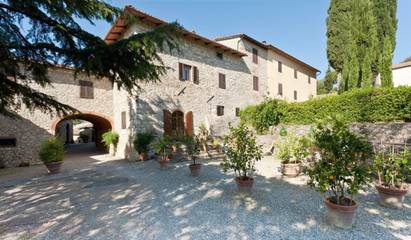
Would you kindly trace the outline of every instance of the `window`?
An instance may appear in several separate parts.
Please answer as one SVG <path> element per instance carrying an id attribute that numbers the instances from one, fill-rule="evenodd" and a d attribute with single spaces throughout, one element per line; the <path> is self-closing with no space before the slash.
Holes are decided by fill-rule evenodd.
<path id="1" fill-rule="evenodd" d="M 223 116 L 224 114 L 224 106 L 217 106 L 217 116 Z"/>
<path id="2" fill-rule="evenodd" d="M 194 66 L 193 69 L 193 83 L 195 84 L 199 84 L 199 72 L 198 68 Z"/>
<path id="3" fill-rule="evenodd" d="M 297 91 L 294 91 L 294 100 L 297 100 Z"/>
<path id="4" fill-rule="evenodd" d="M 216 55 L 217 58 L 221 60 L 223 60 L 223 53 L 219 52 L 217 52 Z"/>
<path id="5" fill-rule="evenodd" d="M 179 63 L 179 79 L 182 81 L 188 81 L 190 80 L 190 76 L 191 66 L 185 64 Z"/>
<path id="6" fill-rule="evenodd" d="M 121 113 L 121 127 L 122 129 L 126 129 L 126 112 L 124 111 L 122 112 Z"/>
<path id="7" fill-rule="evenodd" d="M 309 75 L 308 78 L 308 84 L 311 84 L 311 79 Z"/>
<path id="8" fill-rule="evenodd" d="M 278 86 L 278 95 L 282 96 L 283 94 L 283 87 L 281 83 L 279 83 Z"/>
<path id="9" fill-rule="evenodd" d="M 16 138 L 0 138 L 0 147 L 6 148 L 9 147 L 16 147 Z"/>
<path id="10" fill-rule="evenodd" d="M 259 89 L 259 80 L 257 76 L 253 76 L 253 90 L 258 91 Z"/>
<path id="11" fill-rule="evenodd" d="M 297 71 L 298 70 L 294 69 L 294 78 L 297 79 L 298 77 Z"/>
<path id="12" fill-rule="evenodd" d="M 258 50 L 254 48 L 253 47 L 252 52 L 253 63 L 256 63 L 257 65 L 258 61 Z"/>
<path id="13" fill-rule="evenodd" d="M 278 64 L 278 72 L 280 72 L 281 74 L 282 70 L 282 62 L 279 61 Z"/>
<path id="14" fill-rule="evenodd" d="M 79 81 L 80 87 L 80 98 L 92 99 L 94 98 L 93 87 L 93 82 L 89 81 L 85 81 L 81 80 Z"/>
<path id="15" fill-rule="evenodd" d="M 240 116 L 240 108 L 236 107 L 238 108 L 235 108 L 235 116 L 238 117 Z"/>
<path id="16" fill-rule="evenodd" d="M 219 73 L 219 88 L 224 89 L 226 89 L 226 81 L 225 74 Z"/>

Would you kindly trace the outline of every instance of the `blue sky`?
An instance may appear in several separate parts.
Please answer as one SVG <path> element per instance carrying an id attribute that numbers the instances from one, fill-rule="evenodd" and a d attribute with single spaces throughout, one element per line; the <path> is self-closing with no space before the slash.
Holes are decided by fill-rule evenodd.
<path id="1" fill-rule="evenodd" d="M 119 7 L 126 5 L 131 5 L 158 18 L 168 21 L 177 21 L 188 30 L 194 30 L 199 34 L 209 38 L 240 33 L 245 33 L 260 41 L 264 40 L 317 68 L 322 71 L 321 78 L 328 65 L 326 55 L 326 28 L 325 24 L 329 0 L 107 0 L 107 2 Z M 398 7 L 397 16 L 398 20 L 397 43 L 394 55 L 394 64 L 399 62 L 411 55 L 411 0 L 398 0 Z M 99 36 L 104 37 L 110 26 L 107 22 L 97 22 L 95 26 L 84 22 L 84 28 Z"/>

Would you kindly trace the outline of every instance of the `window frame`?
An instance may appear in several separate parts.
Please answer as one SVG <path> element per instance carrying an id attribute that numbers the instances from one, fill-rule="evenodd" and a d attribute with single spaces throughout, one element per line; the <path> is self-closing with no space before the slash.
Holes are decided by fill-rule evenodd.
<path id="1" fill-rule="evenodd" d="M 252 48 L 252 59 L 253 63 L 258 64 L 258 49 L 254 48 Z"/>
<path id="2" fill-rule="evenodd" d="M 258 76 L 253 76 L 253 90 L 255 91 L 259 91 L 259 80 Z"/>
<path id="3" fill-rule="evenodd" d="M 219 83 L 218 85 L 220 89 L 226 89 L 226 75 L 222 73 L 219 73 L 219 78 L 218 76 Z"/>
<path id="4" fill-rule="evenodd" d="M 282 73 L 282 62 L 280 61 L 278 61 L 278 69 L 277 69 L 279 73 Z"/>
<path id="5" fill-rule="evenodd" d="M 216 52 L 216 55 L 217 59 L 224 60 L 224 56 L 222 52 Z"/>
<path id="6" fill-rule="evenodd" d="M 127 128 L 127 124 L 126 119 L 127 115 L 126 111 L 122 111 L 121 114 L 121 129 L 125 129 Z"/>
<path id="7" fill-rule="evenodd" d="M 283 84 L 282 83 L 278 83 L 278 93 L 276 93 L 280 96 L 283 96 Z"/>
<path id="8" fill-rule="evenodd" d="M 294 90 L 294 100 L 297 100 L 297 96 L 298 98 L 297 94 L 298 94 L 296 90 Z"/>
<path id="9" fill-rule="evenodd" d="M 91 81 L 83 80 L 79 80 L 80 92 L 80 98 L 87 99 L 94 99 L 94 83 Z"/>
<path id="10" fill-rule="evenodd" d="M 0 148 L 13 148 L 17 147 L 17 138 L 15 137 L 0 137 Z M 7 141 L 12 142 L 8 144 L 7 145 Z"/>
<path id="11" fill-rule="evenodd" d="M 217 116 L 224 116 L 224 106 L 220 105 L 218 105 L 216 106 Z"/>
<path id="12" fill-rule="evenodd" d="M 298 79 L 298 73 L 297 69 L 294 69 L 294 79 Z"/>
<path id="13" fill-rule="evenodd" d="M 236 117 L 240 117 L 240 109 L 241 108 L 237 107 L 235 109 L 235 115 Z"/>

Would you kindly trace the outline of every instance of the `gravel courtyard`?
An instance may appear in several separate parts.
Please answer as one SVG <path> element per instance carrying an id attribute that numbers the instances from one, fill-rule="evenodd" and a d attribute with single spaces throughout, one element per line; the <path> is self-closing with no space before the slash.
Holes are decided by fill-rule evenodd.
<path id="1" fill-rule="evenodd" d="M 322 197 L 304 185 L 306 178 L 283 179 L 277 171 L 279 164 L 270 157 L 266 157 L 258 164 L 254 192 L 250 195 L 242 195 L 238 193 L 232 175 L 222 173 L 216 160 L 203 161 L 204 165 L 200 176 L 196 178 L 190 177 L 186 162 L 171 164 L 167 170 L 160 170 L 156 161 L 132 162 L 122 160 L 102 162 L 98 164 L 90 164 L 82 168 L 75 168 L 54 176 L 46 175 L 24 179 L 2 178 L 0 173 L 0 239 L 197 239 L 375 239 L 411 239 L 411 196 L 408 196 L 404 210 L 390 210 L 376 205 L 377 197 L 375 190 L 360 194 L 357 199 L 360 204 L 355 220 L 355 227 L 350 230 L 340 230 L 325 225 L 323 218 L 324 207 Z"/>

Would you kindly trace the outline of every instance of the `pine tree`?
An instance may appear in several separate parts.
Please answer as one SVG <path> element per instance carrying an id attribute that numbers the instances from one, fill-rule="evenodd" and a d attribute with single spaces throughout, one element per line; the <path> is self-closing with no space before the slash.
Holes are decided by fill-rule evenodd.
<path id="1" fill-rule="evenodd" d="M 5 0 L 0 2 L 0 114 L 15 116 L 15 111 L 23 106 L 32 109 L 38 109 L 48 113 L 67 114 L 76 110 L 69 106 L 57 101 L 52 97 L 33 89 L 31 83 L 44 87 L 52 84 L 47 75 L 48 68 L 55 64 L 73 67 L 77 73 L 81 72 L 101 78 L 105 77 L 119 86 L 133 94 L 139 89 L 141 82 L 157 81 L 160 75 L 165 73 L 166 69 L 157 53 L 159 49 L 176 47 L 175 35 L 178 24 L 161 25 L 153 30 L 138 34 L 111 44 L 106 44 L 103 39 L 83 30 L 76 20 L 83 19 L 93 23 L 100 20 L 112 23 L 118 16 L 130 22 L 136 19 L 119 9 L 99 0 L 78 1 L 66 0 L 51 1 L 47 0 Z"/>
<path id="2" fill-rule="evenodd" d="M 330 5 L 328 11 L 328 16 L 326 24 L 327 26 L 327 56 L 329 63 L 332 68 L 338 72 L 341 72 L 343 67 L 344 61 L 349 53 L 346 49 L 349 49 L 350 44 L 351 20 L 352 9 L 351 8 L 351 0 L 344 1 L 338 0 L 331 0 Z"/>

